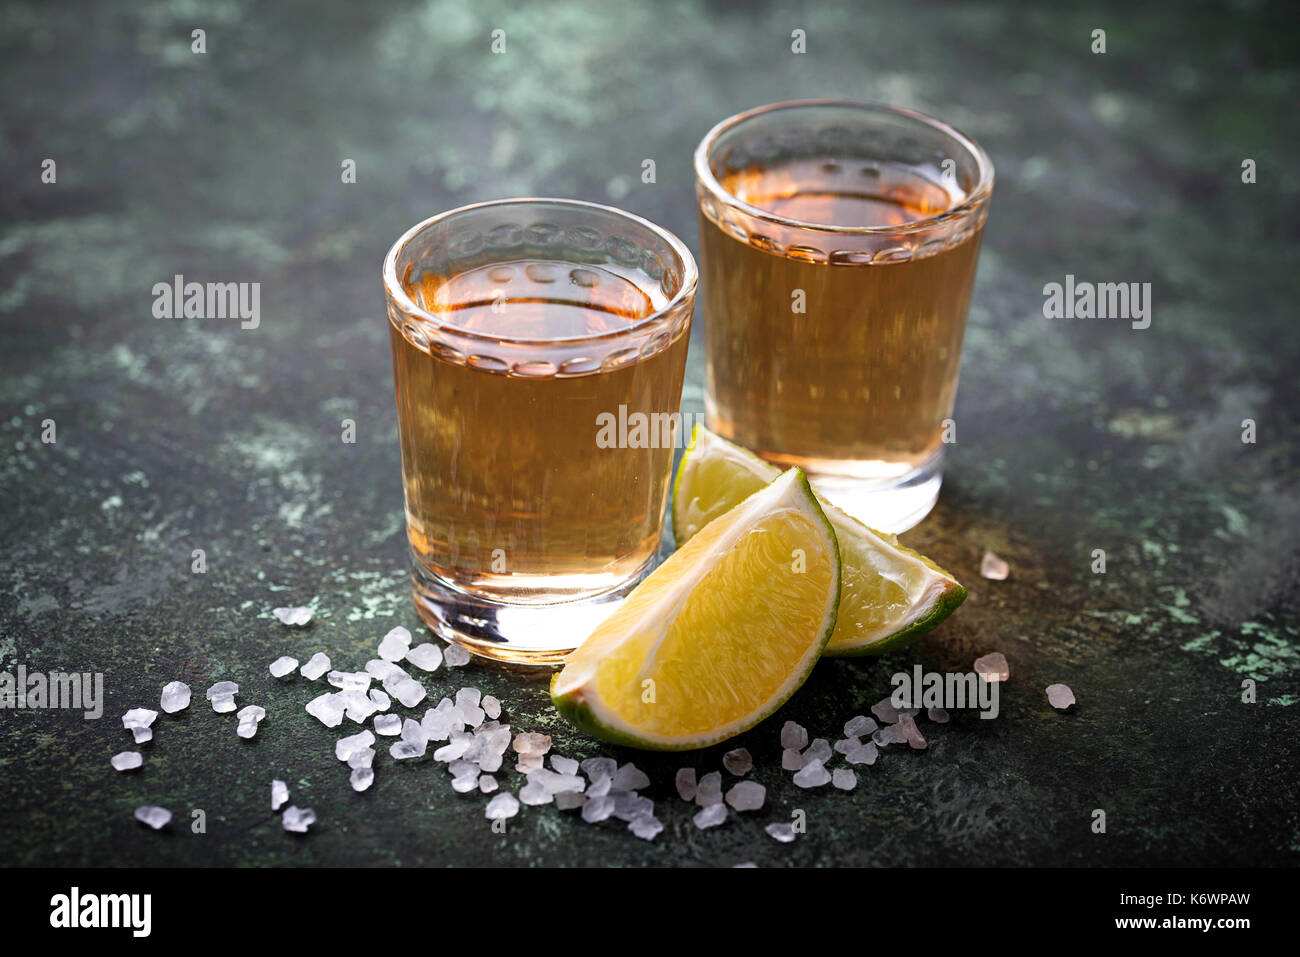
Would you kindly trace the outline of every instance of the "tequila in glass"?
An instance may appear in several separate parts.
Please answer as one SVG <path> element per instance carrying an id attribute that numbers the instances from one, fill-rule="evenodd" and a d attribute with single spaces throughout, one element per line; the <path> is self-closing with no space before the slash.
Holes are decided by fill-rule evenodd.
<path id="1" fill-rule="evenodd" d="M 829 497 L 873 527 L 899 532 L 925 517 L 938 496 L 945 425 L 953 409 L 963 334 L 993 174 L 988 159 L 974 142 L 942 124 L 905 111 L 852 103 L 809 101 L 770 106 L 726 120 L 705 137 L 696 156 L 708 365 L 707 416 L 711 428 L 781 466 L 800 465 Z"/>
<path id="2" fill-rule="evenodd" d="M 590 204 L 553 200 L 509 200 L 452 211 L 420 225 L 400 240 L 385 267 L 408 535 L 416 606 L 434 630 L 482 655 L 520 663 L 551 663 L 573 648 L 649 570 L 660 542 L 669 487 L 674 441 L 618 442 L 601 424 L 618 415 L 675 416 L 680 401 L 695 284 L 695 266 L 686 248 L 669 233 L 626 213 Z"/>

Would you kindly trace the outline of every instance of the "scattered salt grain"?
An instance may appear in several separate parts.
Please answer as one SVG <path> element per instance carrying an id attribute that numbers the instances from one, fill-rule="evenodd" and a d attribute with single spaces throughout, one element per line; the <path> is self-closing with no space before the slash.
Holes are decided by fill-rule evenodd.
<path id="1" fill-rule="evenodd" d="M 721 783 L 721 773 L 716 771 L 707 773 L 699 779 L 694 802 L 701 807 L 707 807 L 722 803 L 723 797 Z"/>
<path id="2" fill-rule="evenodd" d="M 476 767 L 472 773 L 458 776 L 454 778 L 452 784 L 453 790 L 457 793 L 467 793 L 478 789 L 478 785 L 479 773 Z"/>
<path id="3" fill-rule="evenodd" d="M 792 721 L 786 721 L 781 730 L 781 744 L 783 748 L 802 751 L 808 744 L 808 733 L 805 728 Z"/>
<path id="4" fill-rule="evenodd" d="M 752 756 L 748 750 L 742 747 L 728 752 L 723 756 L 722 763 L 728 772 L 736 776 L 743 776 L 752 770 L 753 764 Z"/>
<path id="5" fill-rule="evenodd" d="M 445 650 L 443 659 L 445 664 L 448 668 L 457 667 L 462 667 L 469 664 L 472 656 L 469 651 L 457 644 L 451 644 Z"/>
<path id="6" fill-rule="evenodd" d="M 925 750 L 928 745 L 926 740 L 921 733 L 912 716 L 904 714 L 900 716 L 898 725 L 905 739 L 913 750 Z"/>
<path id="7" fill-rule="evenodd" d="M 187 684 L 177 681 L 172 681 L 165 685 L 162 690 L 160 705 L 163 711 L 170 714 L 175 713 L 188 707 L 191 699 L 191 689 Z"/>
<path id="8" fill-rule="evenodd" d="M 133 735 L 134 743 L 139 744 L 147 743 L 153 739 L 153 732 L 152 728 L 146 727 L 136 727 L 131 729 Z"/>
<path id="9" fill-rule="evenodd" d="M 375 775 L 373 769 L 369 767 L 353 768 L 349 776 L 349 782 L 354 791 L 360 793 L 368 789 L 373 783 Z"/>
<path id="10" fill-rule="evenodd" d="M 884 724 L 893 724 L 897 722 L 898 718 L 898 711 L 893 703 L 892 698 L 888 697 L 878 702 L 874 705 L 870 709 L 879 721 Z"/>
<path id="11" fill-rule="evenodd" d="M 841 768 L 834 771 L 832 775 L 832 783 L 835 788 L 846 791 L 850 791 L 855 789 L 858 782 L 856 774 L 852 770 L 845 768 Z"/>
<path id="12" fill-rule="evenodd" d="M 494 792 L 498 790 L 499 784 L 496 778 L 491 774 L 481 774 L 478 779 L 478 786 L 480 791 L 485 794 Z"/>
<path id="13" fill-rule="evenodd" d="M 277 607 L 272 610 L 273 615 L 283 624 L 294 626 L 305 626 L 312 620 L 313 614 L 309 607 L 302 606 L 296 607 Z"/>
<path id="14" fill-rule="evenodd" d="M 110 761 L 111 765 L 115 770 L 122 771 L 132 770 L 140 767 L 143 762 L 142 756 L 139 752 L 133 751 L 124 751 L 113 756 Z"/>
<path id="15" fill-rule="evenodd" d="M 404 760 L 422 757 L 426 753 L 427 743 L 418 743 L 405 740 L 400 740 L 390 747 L 390 755 L 396 760 Z"/>
<path id="16" fill-rule="evenodd" d="M 301 809 L 296 806 L 292 805 L 284 809 L 282 817 L 282 825 L 285 831 L 297 833 L 307 833 L 308 828 L 316 822 L 317 818 L 313 808 Z"/>
<path id="17" fill-rule="evenodd" d="M 372 767 L 376 752 L 373 747 L 365 747 L 353 753 L 346 762 L 351 769 L 368 768 Z"/>
<path id="18" fill-rule="evenodd" d="M 1073 707 L 1076 703 L 1076 699 L 1071 689 L 1065 684 L 1057 683 L 1048 686 L 1045 690 L 1048 699 L 1051 706 L 1059 710 L 1063 710 Z"/>
<path id="19" fill-rule="evenodd" d="M 644 840 L 651 841 L 663 830 L 663 824 L 651 814 L 636 816 L 629 824 L 629 830 L 636 836 Z"/>
<path id="20" fill-rule="evenodd" d="M 861 715 L 852 717 L 844 726 L 843 731 L 845 738 L 859 738 L 873 733 L 878 727 L 877 722 L 872 718 Z"/>
<path id="21" fill-rule="evenodd" d="M 892 745 L 905 743 L 907 739 L 898 724 L 889 724 L 873 733 L 873 743 L 879 748 L 884 748 Z"/>
<path id="22" fill-rule="evenodd" d="M 544 768 L 540 768 L 528 774 L 528 781 L 541 784 L 551 795 L 563 791 L 584 791 L 586 787 L 586 781 L 576 774 L 572 775 L 561 773 Z"/>
<path id="23" fill-rule="evenodd" d="M 248 705 L 239 711 L 237 716 L 239 721 L 237 732 L 240 738 L 249 739 L 255 735 L 259 724 L 267 716 L 264 708 L 254 705 Z"/>
<path id="24" fill-rule="evenodd" d="M 765 830 L 768 835 L 779 842 L 784 843 L 789 843 L 795 840 L 796 835 L 792 823 L 773 823 L 766 826 Z"/>
<path id="25" fill-rule="evenodd" d="M 570 810 L 584 806 L 589 799 L 587 795 L 580 792 L 568 791 L 566 792 L 559 792 L 554 795 L 554 799 L 557 809 L 563 811 Z"/>
<path id="26" fill-rule="evenodd" d="M 681 768 L 676 772 L 675 781 L 675 786 L 680 798 L 685 801 L 693 801 L 698 788 L 695 768 Z"/>
<path id="27" fill-rule="evenodd" d="M 825 768 L 821 760 L 811 760 L 798 772 L 793 777 L 793 781 L 796 786 L 807 789 L 823 786 L 831 781 L 831 775 Z"/>
<path id="28" fill-rule="evenodd" d="M 511 730 L 508 725 L 502 725 L 496 721 L 489 721 L 480 726 L 474 733 L 475 742 L 479 742 L 485 756 L 492 756 L 500 760 L 509 748 L 512 740 Z"/>
<path id="29" fill-rule="evenodd" d="M 613 777 L 612 788 L 619 790 L 635 791 L 649 786 L 650 780 L 648 776 L 631 762 L 621 765 Z"/>
<path id="30" fill-rule="evenodd" d="M 614 798 L 615 803 L 613 816 L 619 819 L 629 823 L 635 818 L 644 814 L 653 814 L 654 808 L 654 802 L 650 799 L 629 791 L 611 791 L 610 796 Z"/>
<path id="31" fill-rule="evenodd" d="M 726 803 L 738 812 L 751 811 L 761 809 L 765 800 L 765 787 L 757 782 L 748 780 L 739 782 L 728 791 L 726 797 Z"/>
<path id="32" fill-rule="evenodd" d="M 488 803 L 485 810 L 485 817 L 490 820 L 502 820 L 514 817 L 518 814 L 520 806 L 519 800 L 509 791 L 497 793 Z"/>
<path id="33" fill-rule="evenodd" d="M 973 665 L 973 670 L 987 682 L 1004 681 L 1009 680 L 1009 665 L 1004 655 L 998 651 L 977 658 Z"/>
<path id="34" fill-rule="evenodd" d="M 989 550 L 982 557 L 980 569 L 980 575 L 984 578 L 990 580 L 1007 580 L 1009 573 L 1009 566 L 1007 562 Z"/>
<path id="35" fill-rule="evenodd" d="M 468 750 L 472 742 L 472 737 L 462 732 L 451 732 L 449 743 L 437 749 L 434 754 L 434 760 L 441 762 L 450 762 L 461 758 Z"/>
<path id="36" fill-rule="evenodd" d="M 336 727 L 341 724 L 344 716 L 345 706 L 342 700 L 342 696 L 336 693 L 325 693 L 315 698 L 306 705 L 305 710 L 327 727 Z"/>
<path id="37" fill-rule="evenodd" d="M 550 736 L 534 732 L 521 732 L 513 738 L 513 748 L 516 753 L 522 755 L 531 754 L 544 755 L 549 751 L 552 742 Z"/>
<path id="38" fill-rule="evenodd" d="M 593 757 L 583 760 L 580 764 L 581 769 L 593 782 L 600 777 L 612 778 L 618 767 L 617 761 L 607 757 Z"/>
<path id="39" fill-rule="evenodd" d="M 388 711 L 391 707 L 391 700 L 388 694 L 379 689 L 370 689 L 367 693 L 368 699 L 376 711 Z"/>
<path id="40" fill-rule="evenodd" d="M 502 706 L 500 701 L 492 695 L 482 697 L 481 706 L 485 712 L 487 718 L 494 720 L 500 717 Z"/>
<path id="41" fill-rule="evenodd" d="M 830 744 L 826 739 L 818 738 L 813 741 L 803 753 L 804 764 L 805 768 L 809 762 L 816 760 L 824 764 L 832 758 L 833 754 Z"/>
<path id="42" fill-rule="evenodd" d="M 693 820 L 696 827 L 702 830 L 720 825 L 725 821 L 728 815 L 728 810 L 726 805 L 722 803 L 716 803 L 705 807 L 694 815 Z"/>
<path id="43" fill-rule="evenodd" d="M 151 726 L 158 716 L 158 712 L 143 708 L 133 708 L 122 715 L 122 724 L 125 729 L 147 728 Z"/>
<path id="44" fill-rule="evenodd" d="M 867 742 L 855 750 L 845 755 L 845 759 L 848 764 L 855 765 L 873 765 L 877 759 L 878 755 L 878 750 L 877 745 L 873 742 Z"/>
<path id="45" fill-rule="evenodd" d="M 412 637 L 409 631 L 401 625 L 389 631 L 381 641 L 378 648 L 380 658 L 392 662 L 398 662 L 404 659 L 410 649 Z"/>
<path id="46" fill-rule="evenodd" d="M 370 659 L 366 664 L 364 670 L 376 679 L 382 682 L 393 675 L 403 675 L 410 678 L 409 673 L 394 663 L 378 659 Z"/>
<path id="47" fill-rule="evenodd" d="M 293 657 L 287 656 L 281 656 L 271 663 L 269 667 L 270 674 L 275 678 L 280 679 L 288 676 L 299 667 L 299 661 Z"/>
<path id="48" fill-rule="evenodd" d="M 544 755 L 531 753 L 527 754 L 519 755 L 516 765 L 516 771 L 521 774 L 527 775 L 543 767 Z"/>
<path id="49" fill-rule="evenodd" d="M 397 736 L 401 733 L 402 719 L 397 715 L 379 715 L 374 718 L 374 727 L 375 733 L 385 736 Z"/>
<path id="50" fill-rule="evenodd" d="M 425 688 L 417 681 L 403 674 L 401 675 L 393 675 L 383 681 L 384 690 L 408 708 L 418 705 L 427 695 Z"/>
<path id="51" fill-rule="evenodd" d="M 278 811 L 289 799 L 289 791 L 285 782 L 279 779 L 273 779 L 271 786 L 271 807 L 273 811 Z"/>
<path id="52" fill-rule="evenodd" d="M 564 775 L 576 775 L 579 770 L 579 762 L 575 759 L 555 754 L 551 754 L 550 759 L 552 767 L 558 773 Z"/>
<path id="53" fill-rule="evenodd" d="M 236 710 L 234 696 L 240 691 L 237 683 L 229 681 L 222 681 L 214 684 L 205 693 L 215 713 L 227 713 Z"/>
<path id="54" fill-rule="evenodd" d="M 485 713 L 483 709 L 476 705 L 462 705 L 457 707 L 460 713 L 462 722 L 466 727 L 475 728 L 482 724 L 485 718 Z"/>
<path id="55" fill-rule="evenodd" d="M 805 762 L 803 757 L 800 751 L 793 749 L 785 749 L 782 753 L 782 769 L 789 771 L 798 771 L 804 766 Z"/>
<path id="56" fill-rule="evenodd" d="M 528 775 L 528 783 L 519 789 L 519 798 L 520 804 L 533 805 L 549 804 L 555 800 L 555 795 L 542 786 L 541 781 L 533 781 L 533 775 Z"/>
<path id="57" fill-rule="evenodd" d="M 847 754 L 861 746 L 860 738 L 854 737 L 837 740 L 833 745 L 833 749 L 836 753 Z"/>
<path id="58" fill-rule="evenodd" d="M 317 680 L 331 669 L 331 661 L 328 655 L 317 652 L 299 669 L 302 676 L 313 681 Z"/>
<path id="59" fill-rule="evenodd" d="M 433 672 L 441 666 L 443 661 L 443 653 L 439 646 L 430 642 L 424 642 L 407 651 L 404 659 L 409 663 L 427 672 Z"/>
<path id="60" fill-rule="evenodd" d="M 426 710 L 421 722 L 422 726 L 430 740 L 441 741 L 447 740 L 453 731 L 464 731 L 464 725 L 459 713 L 450 700 L 444 697 L 439 702 L 437 706 Z"/>
<path id="61" fill-rule="evenodd" d="M 607 795 L 590 798 L 583 806 L 581 812 L 583 821 L 590 823 L 597 823 L 607 819 L 613 814 L 615 805 L 614 799 Z"/>
<path id="62" fill-rule="evenodd" d="M 335 751 L 337 759 L 344 762 L 348 761 L 354 753 L 368 748 L 375 743 L 375 736 L 371 731 L 367 730 L 354 735 L 342 738 L 337 741 Z"/>
<path id="63" fill-rule="evenodd" d="M 170 822 L 172 818 L 172 812 L 162 807 L 145 805 L 137 807 L 134 812 L 134 818 L 140 822 L 155 830 L 159 830 Z"/>
<path id="64" fill-rule="evenodd" d="M 409 718 L 403 720 L 401 736 L 403 740 L 419 743 L 427 743 L 427 735 L 421 723 Z M 467 739 L 464 743 L 468 744 Z"/>
<path id="65" fill-rule="evenodd" d="M 334 687 L 344 691 L 367 691 L 373 679 L 368 672 L 347 672 L 332 670 L 327 675 L 327 682 Z"/>
<path id="66" fill-rule="evenodd" d="M 345 709 L 346 716 L 356 724 L 364 724 L 378 709 L 370 697 L 365 693 L 355 690 L 340 692 Z"/>

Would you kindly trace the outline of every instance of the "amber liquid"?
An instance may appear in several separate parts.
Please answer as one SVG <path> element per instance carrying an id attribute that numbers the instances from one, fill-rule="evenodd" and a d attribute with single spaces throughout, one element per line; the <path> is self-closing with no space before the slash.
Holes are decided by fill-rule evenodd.
<path id="1" fill-rule="evenodd" d="M 390 322 L 409 542 L 417 563 L 454 587 L 506 601 L 544 603 L 596 595 L 624 583 L 650 562 L 658 546 L 667 498 L 672 448 L 599 448 L 597 415 L 618 412 L 620 404 L 645 413 L 677 413 L 689 335 L 680 334 L 660 351 L 608 371 L 563 375 L 558 368 L 576 352 L 553 340 L 620 331 L 662 308 L 662 292 L 639 275 L 596 266 L 532 260 L 479 267 L 453 276 L 428 276 L 406 289 L 412 299 L 448 326 L 490 337 L 536 342 L 482 342 L 474 356 L 449 356 L 421 341 L 419 333 Z"/>
<path id="2" fill-rule="evenodd" d="M 808 232 L 764 225 L 765 236 L 778 250 L 737 239 L 701 213 L 702 271 L 708 362 L 708 422 L 717 432 L 784 466 L 799 465 L 813 473 L 883 481 L 908 474 L 938 452 L 955 396 L 960 353 L 982 229 L 960 244 L 934 254 L 899 262 L 846 263 L 811 261 L 789 247 L 808 243 Z M 924 219 L 949 208 L 955 198 L 945 187 L 908 168 L 847 159 L 800 159 L 734 171 L 719 178 L 725 190 L 748 204 L 789 219 L 838 226 L 893 226 Z M 803 290 L 806 314 L 794 312 L 795 290 Z M 823 234 L 826 253 L 837 248 L 834 234 Z"/>

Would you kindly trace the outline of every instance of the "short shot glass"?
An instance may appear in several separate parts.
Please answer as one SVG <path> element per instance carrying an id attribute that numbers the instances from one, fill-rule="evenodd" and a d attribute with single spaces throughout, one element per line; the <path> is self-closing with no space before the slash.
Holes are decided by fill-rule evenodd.
<path id="1" fill-rule="evenodd" d="M 801 466 L 826 497 L 875 528 L 897 533 L 919 522 L 935 505 L 942 479 L 942 459 L 957 387 L 961 347 L 994 173 L 990 158 L 973 140 L 945 124 L 914 112 L 870 103 L 814 100 L 773 104 L 728 118 L 707 133 L 694 156 L 701 236 L 701 274 L 707 357 L 706 415 L 710 428 L 782 467 Z"/>
<path id="2" fill-rule="evenodd" d="M 383 266 L 393 363 L 413 592 L 417 611 L 438 634 L 481 656 L 517 664 L 553 665 L 583 640 L 652 567 L 662 536 L 677 428 L 629 432 L 609 425 L 637 418 L 677 427 L 697 278 L 696 265 L 687 247 L 670 232 L 622 210 L 575 200 L 524 198 L 481 203 L 441 213 L 408 230 L 390 249 Z"/>

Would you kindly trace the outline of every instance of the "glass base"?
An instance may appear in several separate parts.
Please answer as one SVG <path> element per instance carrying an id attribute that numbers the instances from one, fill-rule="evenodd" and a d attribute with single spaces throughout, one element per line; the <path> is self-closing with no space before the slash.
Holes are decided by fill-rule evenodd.
<path id="1" fill-rule="evenodd" d="M 820 494 L 842 510 L 872 528 L 882 532 L 899 534 L 915 526 L 930 513 L 937 501 L 942 482 L 943 449 L 941 449 L 917 467 L 903 472 L 885 463 L 832 461 L 782 456 L 777 464 L 784 468 L 799 464 Z"/>
<path id="2" fill-rule="evenodd" d="M 545 604 L 514 604 L 495 601 L 457 589 L 413 562 L 411 576 L 414 602 L 421 619 L 444 640 L 457 643 L 476 656 L 512 665 L 553 667 L 557 665 L 621 604 L 626 597 L 657 563 L 653 557 L 636 574 L 615 589 L 586 599 Z"/>

